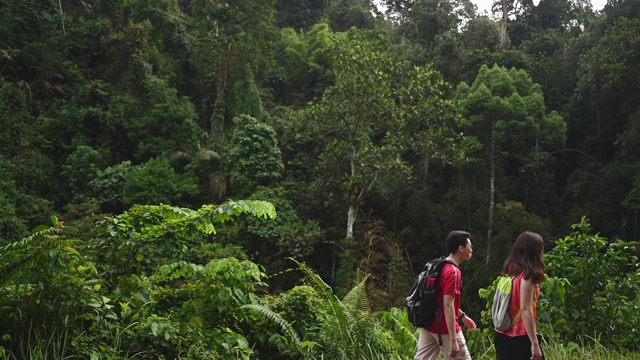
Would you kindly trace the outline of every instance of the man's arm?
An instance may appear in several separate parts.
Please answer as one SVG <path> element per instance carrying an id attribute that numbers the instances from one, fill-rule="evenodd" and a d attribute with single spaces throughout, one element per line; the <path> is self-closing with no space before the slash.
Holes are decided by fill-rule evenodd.
<path id="1" fill-rule="evenodd" d="M 443 295 L 443 308 L 445 320 L 449 335 L 450 341 L 450 350 L 451 348 L 450 357 L 456 357 L 459 351 L 459 346 L 457 342 L 456 335 L 456 324 L 455 315 L 454 302 L 456 295 Z"/>
<path id="2" fill-rule="evenodd" d="M 458 319 L 462 320 L 469 330 L 474 330 L 476 329 L 476 325 L 474 321 L 464 312 L 460 309 L 458 311 Z"/>

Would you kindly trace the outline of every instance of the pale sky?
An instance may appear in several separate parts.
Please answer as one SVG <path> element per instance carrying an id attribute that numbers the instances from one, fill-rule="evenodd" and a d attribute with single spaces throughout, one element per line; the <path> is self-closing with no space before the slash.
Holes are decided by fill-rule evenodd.
<path id="1" fill-rule="evenodd" d="M 493 0 L 470 0 L 477 5 L 478 9 L 478 14 L 482 14 L 486 10 L 490 15 L 491 11 L 491 5 L 493 2 Z M 607 0 L 591 0 L 594 12 L 595 11 L 603 10 L 602 9 L 606 3 Z M 540 0 L 533 0 L 534 4 L 537 5 Z"/>

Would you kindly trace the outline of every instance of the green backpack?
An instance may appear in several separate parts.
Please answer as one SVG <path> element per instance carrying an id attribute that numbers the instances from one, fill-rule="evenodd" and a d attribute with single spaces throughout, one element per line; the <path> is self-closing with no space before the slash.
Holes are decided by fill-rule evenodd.
<path id="1" fill-rule="evenodd" d="M 492 306 L 492 318 L 494 326 L 496 330 L 505 331 L 511 328 L 519 318 L 521 310 L 519 309 L 514 318 L 511 320 L 510 308 L 510 304 L 513 286 L 512 285 L 514 277 L 505 275 L 498 277 L 498 282 Z"/>

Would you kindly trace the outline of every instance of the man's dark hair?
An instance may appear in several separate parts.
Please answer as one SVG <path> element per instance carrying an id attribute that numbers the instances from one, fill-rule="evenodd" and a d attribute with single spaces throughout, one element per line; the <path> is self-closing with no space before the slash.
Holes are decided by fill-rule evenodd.
<path id="1" fill-rule="evenodd" d="M 457 230 L 449 232 L 445 239 L 446 248 L 449 253 L 456 253 L 459 246 L 466 246 L 468 243 L 468 239 L 470 239 L 470 235 L 468 232 Z"/>

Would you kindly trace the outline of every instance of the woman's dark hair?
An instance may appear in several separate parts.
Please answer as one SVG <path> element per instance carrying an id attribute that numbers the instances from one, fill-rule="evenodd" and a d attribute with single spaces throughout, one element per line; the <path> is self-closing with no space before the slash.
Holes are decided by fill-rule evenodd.
<path id="1" fill-rule="evenodd" d="M 543 280 L 545 264 L 542 258 L 544 247 L 544 242 L 542 238 L 539 234 L 532 232 L 526 231 L 518 236 L 512 249 L 510 254 L 504 263 L 502 271 L 503 274 L 515 276 L 522 272 L 524 275 L 524 279 L 529 280 L 535 283 L 539 283 Z"/>

